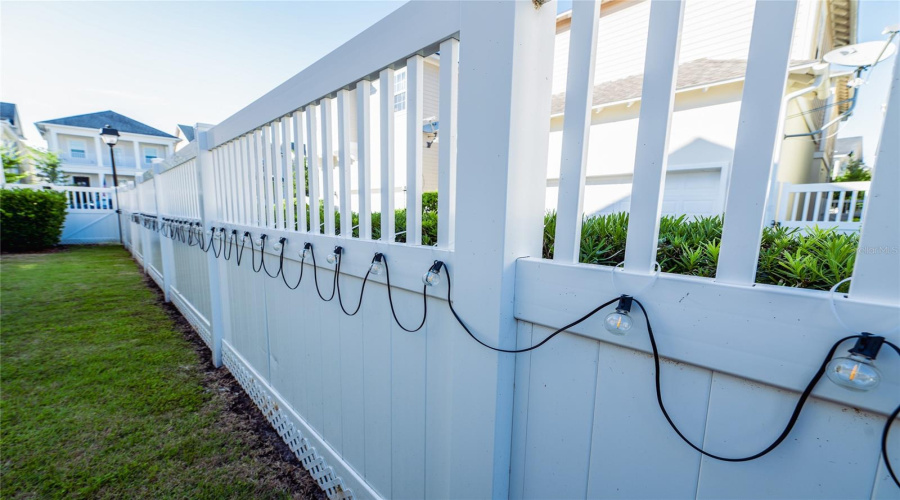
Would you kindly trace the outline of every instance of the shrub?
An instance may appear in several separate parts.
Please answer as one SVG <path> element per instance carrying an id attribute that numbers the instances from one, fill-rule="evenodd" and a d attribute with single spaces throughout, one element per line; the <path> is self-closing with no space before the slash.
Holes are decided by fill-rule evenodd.
<path id="1" fill-rule="evenodd" d="M 0 193 L 0 248 L 6 252 L 43 250 L 58 245 L 66 215 L 67 202 L 65 193 L 47 190 L 13 189 L 2 189 Z"/>
<path id="2" fill-rule="evenodd" d="M 858 233 L 844 234 L 831 229 L 814 228 L 802 230 L 794 228 L 765 227 L 762 236 L 756 282 L 761 283 L 826 290 L 852 273 L 858 242 Z M 714 278 L 719 255 L 723 219 L 719 216 L 709 217 L 665 216 L 660 219 L 660 227 L 657 258 L 663 272 Z M 623 261 L 628 223 L 628 213 L 617 213 L 587 217 L 583 221 L 579 262 L 615 266 Z M 543 258 L 553 258 L 556 212 L 550 212 L 545 215 Z"/>

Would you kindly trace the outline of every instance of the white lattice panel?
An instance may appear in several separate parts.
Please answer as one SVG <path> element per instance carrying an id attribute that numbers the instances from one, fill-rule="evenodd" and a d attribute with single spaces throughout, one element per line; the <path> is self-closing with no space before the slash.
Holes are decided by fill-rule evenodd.
<path id="1" fill-rule="evenodd" d="M 283 409 L 283 403 L 275 398 L 264 382 L 256 378 L 253 373 L 231 349 L 226 343 L 223 347 L 223 362 L 280 436 L 287 444 L 331 500 L 355 498 L 351 490 L 344 487 L 342 480 L 328 464 Z"/>

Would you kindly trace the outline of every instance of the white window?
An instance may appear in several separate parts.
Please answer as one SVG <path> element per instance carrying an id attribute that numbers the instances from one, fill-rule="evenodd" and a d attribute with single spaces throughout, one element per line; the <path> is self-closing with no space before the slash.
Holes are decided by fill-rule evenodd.
<path id="1" fill-rule="evenodd" d="M 157 148 L 153 147 L 144 147 L 143 152 L 144 150 L 144 163 L 151 164 L 158 156 L 158 152 Z"/>
<path id="2" fill-rule="evenodd" d="M 395 73 L 394 90 L 394 111 L 397 112 L 406 110 L 406 99 L 407 81 L 406 79 L 407 73 L 405 68 Z"/>
<path id="3" fill-rule="evenodd" d="M 69 139 L 69 150 L 71 158 L 86 158 L 86 145 L 85 141 L 79 140 Z"/>

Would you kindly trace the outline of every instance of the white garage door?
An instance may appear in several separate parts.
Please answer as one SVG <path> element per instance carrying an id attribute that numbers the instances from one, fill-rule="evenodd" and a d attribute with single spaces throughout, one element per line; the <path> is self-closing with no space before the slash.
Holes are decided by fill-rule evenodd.
<path id="1" fill-rule="evenodd" d="M 723 208 L 722 191 L 720 184 L 721 169 L 710 170 L 675 170 L 667 173 L 662 210 L 663 215 L 691 215 L 704 216 L 721 214 Z M 632 182 L 631 175 L 611 177 L 589 177 L 586 182 L 584 200 L 584 212 L 587 216 L 627 211 L 630 207 Z M 555 209 L 559 189 L 553 185 L 547 189 L 547 209 Z"/>

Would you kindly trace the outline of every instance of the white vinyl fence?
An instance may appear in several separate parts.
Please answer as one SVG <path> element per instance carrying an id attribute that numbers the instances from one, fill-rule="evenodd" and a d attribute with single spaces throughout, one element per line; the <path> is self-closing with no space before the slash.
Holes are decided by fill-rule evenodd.
<path id="1" fill-rule="evenodd" d="M 99 188 L 93 187 L 14 184 L 8 184 L 3 188 L 14 189 L 30 189 L 34 190 L 49 189 L 65 193 L 67 198 L 67 212 L 60 243 L 65 244 L 90 244 L 119 242 L 119 230 L 116 209 L 115 193 L 113 188 Z"/>
<path id="2" fill-rule="evenodd" d="M 695 444 L 724 457 L 749 456 L 766 448 L 785 429 L 798 398 L 835 342 L 866 330 L 897 344 L 900 311 L 899 142 L 883 140 L 867 199 L 859 252 L 848 294 L 754 284 L 797 1 L 757 2 L 718 268 L 715 279 L 655 273 L 659 216 L 684 1 L 652 2 L 627 248 L 623 270 L 577 263 L 599 2 L 574 2 L 555 259 L 541 259 L 556 4 L 524 2 L 410 2 L 217 126 L 199 132 L 199 139 L 125 192 L 126 245 L 206 340 L 216 365 L 225 364 L 331 498 L 606 498 L 899 498 L 879 448 L 886 417 L 900 402 L 900 358 L 886 345 L 876 362 L 884 381 L 871 392 L 852 392 L 822 379 L 783 444 L 759 459 L 735 463 L 701 455 L 680 439 L 663 415 L 657 400 L 655 374 L 672 422 Z M 436 246 L 422 246 L 422 70 L 425 57 L 440 60 L 440 148 Z M 655 337 L 635 304 L 630 334 L 614 336 L 602 326 L 613 304 L 577 324 L 570 323 L 626 292 L 645 306 Z M 406 157 L 406 228 L 395 227 L 393 216 L 370 220 L 370 213 L 393 214 L 394 196 L 385 196 L 373 207 L 372 193 L 395 193 L 394 160 Z M 407 69 L 407 129 L 393 127 L 393 72 Z M 900 136 L 900 86 L 896 67 L 883 138 Z M 571 326 L 534 350 L 517 354 L 488 349 L 466 334 L 456 313 L 481 343 L 507 350 L 528 348 L 565 324 Z M 887 449 L 900 458 L 900 425 L 895 425 Z M 406 150 L 393 150 L 393 134 L 408 134 Z M 423 273 L 438 270 L 438 284 L 423 287 Z M 854 342 L 846 340 L 836 350 L 842 357 Z M 654 368 L 654 345 L 663 360 Z M 348 208 L 360 206 L 357 223 Z"/>

